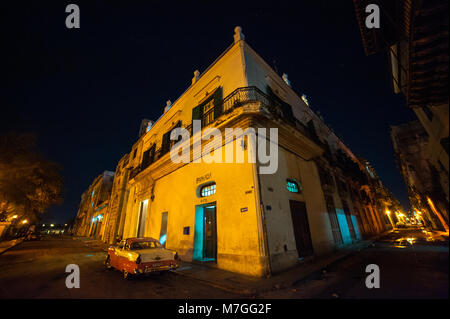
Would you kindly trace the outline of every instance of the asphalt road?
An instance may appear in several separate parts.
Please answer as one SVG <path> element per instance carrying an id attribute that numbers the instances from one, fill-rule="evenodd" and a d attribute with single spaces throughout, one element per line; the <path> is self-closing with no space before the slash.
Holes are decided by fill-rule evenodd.
<path id="1" fill-rule="evenodd" d="M 448 299 L 449 293 L 449 253 L 448 238 L 440 237 L 414 229 L 407 230 L 403 229 L 389 234 L 379 239 L 370 247 L 362 250 L 328 267 L 325 271 L 303 281 L 288 289 L 279 290 L 263 294 L 257 297 L 266 298 L 301 299 L 305 298 L 326 299 Z M 368 275 L 365 267 L 370 264 L 375 264 L 379 266 L 380 280 L 380 288 L 367 289 L 365 282 Z M 408 242 L 407 238 L 415 238 Z"/>
<path id="2" fill-rule="evenodd" d="M 120 272 L 103 268 L 103 263 L 106 253 L 103 246 L 97 246 L 98 242 L 67 237 L 60 238 L 47 238 L 40 241 L 24 242 L 0 255 L 0 299 L 9 298 L 159 298 L 182 299 L 239 298 L 243 296 L 221 290 L 189 278 L 172 273 L 162 275 L 156 274 L 129 281 L 123 279 Z M 449 252 L 448 241 L 429 240 L 430 236 L 418 230 L 401 230 L 377 240 L 373 246 L 362 250 L 330 266 L 322 273 L 317 273 L 287 289 L 280 289 L 255 296 L 256 298 L 313 299 L 381 299 L 448 298 L 448 286 Z M 77 264 L 80 268 L 80 289 L 68 289 L 65 285 L 66 276 L 65 269 L 67 264 Z M 380 270 L 380 288 L 368 289 L 365 284 L 366 276 L 365 268 L 369 264 L 377 264 Z M 405 238 L 415 238 L 409 241 Z"/>
<path id="3" fill-rule="evenodd" d="M 174 299 L 197 298 L 201 299 L 212 298 L 240 298 L 238 296 L 173 273 L 160 274 L 152 274 L 146 277 L 128 281 L 123 279 L 122 274 L 118 271 L 106 270 L 103 264 L 106 253 L 101 246 L 94 246 L 95 242 L 78 239 L 74 240 L 70 237 L 53 238 L 49 237 L 38 241 L 26 241 L 0 255 L 0 299 L 9 298 L 149 298 Z M 68 275 L 65 271 L 67 264 L 77 264 L 80 269 L 80 288 L 66 289 L 65 280 Z"/>

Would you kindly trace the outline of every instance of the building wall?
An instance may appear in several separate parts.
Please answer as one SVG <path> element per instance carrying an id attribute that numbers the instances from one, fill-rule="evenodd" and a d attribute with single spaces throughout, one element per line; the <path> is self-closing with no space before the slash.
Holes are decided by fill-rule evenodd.
<path id="1" fill-rule="evenodd" d="M 427 221 L 432 228 L 445 230 L 448 225 L 448 205 L 442 187 L 439 183 L 442 179 L 439 180 L 433 170 L 433 165 L 429 151 L 430 149 L 429 144 L 432 139 L 425 130 L 420 122 L 413 122 L 391 127 L 391 135 L 398 162 L 402 176 L 408 188 L 408 192 L 411 204 L 414 210 L 419 211 L 425 214 Z M 437 208 L 437 213 L 432 209 L 427 201 L 429 197 Z"/>
<path id="2" fill-rule="evenodd" d="M 334 247 L 328 215 L 316 167 L 314 161 L 307 161 L 291 153 L 279 148 L 279 166 L 277 172 L 272 175 L 260 175 L 260 183 L 263 205 L 265 209 L 268 242 L 272 272 L 278 272 L 293 266 L 297 263 L 298 258 L 291 214 L 290 200 L 305 202 L 313 247 L 315 256 L 330 253 Z M 301 193 L 292 193 L 287 190 L 286 183 L 287 178 L 297 180 L 302 187 Z"/>
<path id="3" fill-rule="evenodd" d="M 328 253 L 341 246 L 335 244 L 316 160 L 321 157 L 325 142 L 329 143 L 333 152 L 340 149 L 356 162 L 356 157 L 291 88 L 245 42 L 238 40 L 219 57 L 203 74 L 193 79 L 192 84 L 163 114 L 145 134 L 141 135 L 131 149 L 128 167 L 131 171 L 139 169 L 140 173 L 131 175 L 127 181 L 123 204 L 125 213 L 124 218 L 123 238 L 138 236 L 141 203 L 147 202 L 144 236 L 160 238 L 163 212 L 168 215 L 166 248 L 177 250 L 182 259 L 189 261 L 198 259 L 198 246 L 201 230 L 198 226 L 203 206 L 215 203 L 217 210 L 217 267 L 236 272 L 257 276 L 262 276 L 294 266 L 299 256 L 296 246 L 289 200 L 305 202 L 314 253 L 320 255 Z M 206 164 L 202 163 L 176 164 L 170 161 L 169 154 L 160 157 L 146 168 L 141 167 L 144 152 L 156 144 L 156 150 L 161 148 L 163 134 L 169 131 L 181 120 L 183 128 L 192 124 L 192 111 L 217 89 L 221 90 L 224 98 L 240 87 L 255 86 L 265 93 L 268 84 L 280 98 L 292 106 L 293 115 L 301 124 L 295 127 L 269 114 L 255 101 L 218 118 L 212 125 L 221 129 L 225 127 L 238 127 L 245 128 L 254 124 L 259 127 L 278 127 L 280 134 L 278 153 L 278 169 L 274 175 L 258 174 L 259 164 L 219 163 Z M 344 245 L 352 242 L 341 199 L 336 189 L 332 194 Z M 205 198 L 198 196 L 199 186 L 212 181 L 216 182 L 217 190 L 215 194 Z M 365 219 L 376 233 L 382 231 L 372 206 L 368 204 L 366 208 L 371 216 Z M 289 193 L 286 188 L 286 178 L 298 179 L 302 186 L 301 194 Z M 313 120 L 319 140 L 314 142 L 302 126 Z M 346 197 L 353 222 L 359 220 L 352 198 Z M 357 239 L 361 239 L 361 227 L 354 222 Z M 234 142 L 234 149 L 242 147 L 241 140 Z M 199 155 L 194 149 L 190 155 L 197 159 Z M 251 152 L 251 139 L 245 153 Z M 195 136 L 188 144 L 192 146 Z M 214 152 L 223 150 L 222 146 Z"/>
<path id="4" fill-rule="evenodd" d="M 91 234 L 93 223 L 93 218 L 101 215 L 104 217 L 106 210 L 103 209 L 107 207 L 109 201 L 114 177 L 114 172 L 106 171 L 94 179 L 94 180 L 87 190 L 83 193 L 76 220 L 75 234 L 79 236 L 90 236 Z M 96 235 L 97 240 L 103 238 L 105 224 L 102 220 L 99 230 Z"/>
<path id="5" fill-rule="evenodd" d="M 419 120 L 428 134 L 429 137 L 427 142 L 426 155 L 430 162 L 434 167 L 438 173 L 440 178 L 439 179 L 442 189 L 445 194 L 448 206 L 449 196 L 449 180 L 448 176 L 449 168 L 449 155 L 441 143 L 441 140 L 449 137 L 449 108 L 448 104 L 429 107 L 430 113 L 434 115 L 430 119 L 422 108 L 415 108 L 414 110 Z"/>
<path id="6" fill-rule="evenodd" d="M 254 168 L 252 163 L 212 163 L 207 165 L 198 163 L 190 163 L 151 183 L 149 177 L 144 177 L 142 182 L 138 183 L 130 189 L 124 233 L 124 237 L 130 237 L 137 236 L 138 217 L 141 201 L 148 200 L 148 204 L 145 236 L 160 238 L 162 212 L 168 212 L 167 240 L 166 247 L 177 251 L 183 260 L 192 261 L 195 247 L 194 240 L 196 231 L 196 210 L 202 205 L 215 202 L 216 206 L 217 226 L 217 267 L 232 271 L 261 277 L 265 272 L 265 264 L 261 249 L 261 237 L 258 224 L 257 209 L 257 200 L 255 196 Z M 198 197 L 199 187 L 212 181 L 216 183 L 217 190 L 215 194 L 208 197 Z M 189 236 L 183 233 L 184 227 L 189 227 Z"/>
<path id="7" fill-rule="evenodd" d="M 105 233 L 102 239 L 106 242 L 111 244 L 115 243 L 117 238 L 122 240 L 124 218 L 125 212 L 124 206 L 125 198 L 127 192 L 126 187 L 128 181 L 129 171 L 128 162 L 129 158 L 129 154 L 127 154 L 121 158 L 116 168 L 110 199 L 105 219 Z"/>

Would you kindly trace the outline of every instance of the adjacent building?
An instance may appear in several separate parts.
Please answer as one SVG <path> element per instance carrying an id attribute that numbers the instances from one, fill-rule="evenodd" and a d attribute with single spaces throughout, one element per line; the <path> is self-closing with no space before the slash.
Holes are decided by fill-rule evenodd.
<path id="1" fill-rule="evenodd" d="M 82 194 L 78 212 L 74 224 L 74 234 L 78 236 L 89 236 L 98 239 L 102 239 L 105 229 L 104 216 L 109 203 L 114 176 L 114 172 L 108 171 L 104 171 L 103 173 L 96 177 L 87 190 Z"/>
<path id="2" fill-rule="evenodd" d="M 409 190 L 416 189 L 424 189 L 423 185 L 434 183 L 426 187 L 429 199 L 425 199 L 425 204 L 418 204 L 417 196 L 410 193 L 411 205 L 416 208 L 425 206 L 438 213 L 432 215 L 448 216 L 449 206 L 449 133 L 448 60 L 448 35 L 449 21 L 447 0 L 420 1 L 402 0 L 353 0 L 361 33 L 363 46 L 367 55 L 383 52 L 388 55 L 390 73 L 394 92 L 405 97 L 406 105 L 414 111 L 422 128 L 419 128 L 417 122 L 398 126 L 392 129 L 394 145 L 398 139 L 409 141 L 404 150 L 399 149 L 404 145 L 395 144 L 397 155 L 409 152 L 407 148 L 420 148 L 420 161 L 416 153 L 409 162 L 405 156 L 398 156 L 399 165 Z M 367 28 L 365 21 L 369 14 L 365 10 L 369 4 L 376 4 L 379 9 L 381 28 Z M 411 171 L 417 172 L 417 176 L 411 179 Z M 420 191 L 422 199 L 427 197 L 424 192 Z M 408 138 L 404 135 L 408 133 L 414 134 Z M 418 163 L 414 168 L 411 162 Z M 416 132 L 420 138 L 415 137 Z"/>
<path id="3" fill-rule="evenodd" d="M 383 232 L 392 227 L 384 212 L 394 205 L 393 198 L 383 186 L 370 164 L 354 154 L 309 106 L 306 98 L 298 96 L 285 74 L 280 77 L 245 41 L 241 29 L 236 27 L 233 44 L 201 74 L 195 70 L 191 85 L 175 102 L 167 102 L 159 119 L 154 122 L 147 120 L 143 121 L 138 139 L 117 166 L 102 239 L 110 243 L 120 238 L 147 236 L 157 238 L 167 248 L 176 250 L 182 260 L 199 262 L 231 271 L 254 276 L 264 276 L 290 268 L 302 260 L 330 253 L 356 241 Z"/>
<path id="4" fill-rule="evenodd" d="M 116 168 L 109 203 L 106 212 L 106 218 L 105 222 L 106 226 L 104 235 L 102 239 L 106 242 L 112 244 L 122 239 L 125 220 L 125 209 L 127 205 L 128 193 L 126 186 L 127 186 L 130 171 L 129 168 L 129 154 L 125 154 L 120 160 Z"/>
<path id="5" fill-rule="evenodd" d="M 421 215 L 424 223 L 436 230 L 448 231 L 448 213 L 445 208 L 446 203 L 445 196 L 441 189 L 438 175 L 430 163 L 427 152 L 429 139 L 427 132 L 418 120 L 413 122 L 391 127 L 391 135 L 398 165 L 404 180 L 407 186 L 410 203 L 415 213 Z"/>

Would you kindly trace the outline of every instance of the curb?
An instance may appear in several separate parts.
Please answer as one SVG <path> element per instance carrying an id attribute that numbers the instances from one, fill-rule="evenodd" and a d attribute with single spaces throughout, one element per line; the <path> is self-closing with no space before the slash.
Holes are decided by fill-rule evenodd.
<path id="1" fill-rule="evenodd" d="M 15 240 L 15 242 L 13 244 L 6 248 L 2 251 L 0 251 L 0 255 L 12 248 L 18 245 L 24 241 L 24 238 L 22 238 Z"/>
<path id="2" fill-rule="evenodd" d="M 317 276 L 321 274 L 323 270 L 334 265 L 364 249 L 368 248 L 372 245 L 374 241 L 386 233 L 383 233 L 366 240 L 366 243 L 356 248 L 345 253 L 323 266 L 322 266 L 317 269 L 297 277 L 293 280 L 288 280 L 277 282 L 272 283 L 269 287 L 262 287 L 261 289 L 255 288 L 248 288 L 236 287 L 236 288 L 210 281 L 198 278 L 196 276 L 181 272 L 176 271 L 172 271 L 172 273 L 186 277 L 206 284 L 213 287 L 218 288 L 222 290 L 241 295 L 249 297 L 262 293 L 269 292 L 282 289 L 286 289 L 291 287 L 301 282 Z"/>

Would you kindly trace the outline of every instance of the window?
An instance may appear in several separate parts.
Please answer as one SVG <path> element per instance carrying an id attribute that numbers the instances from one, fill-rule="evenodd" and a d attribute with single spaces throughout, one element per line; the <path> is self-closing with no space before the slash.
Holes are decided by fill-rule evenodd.
<path id="1" fill-rule="evenodd" d="M 205 126 L 208 125 L 214 121 L 214 100 L 212 99 L 204 105 L 203 113 L 204 115 L 204 121 L 203 125 Z"/>
<path id="2" fill-rule="evenodd" d="M 206 185 L 202 187 L 200 193 L 201 197 L 206 197 L 212 195 L 216 193 L 216 184 L 214 183 L 212 184 Z"/>
<path id="3" fill-rule="evenodd" d="M 175 141 L 171 140 L 170 137 L 171 133 L 173 129 L 181 127 L 182 122 L 178 120 L 177 124 L 164 134 L 162 140 L 161 151 L 161 155 L 163 155 L 169 152 L 171 147 L 177 142 L 181 140 L 182 137 L 180 135 L 179 138 Z"/>
<path id="4" fill-rule="evenodd" d="M 130 248 L 130 250 L 137 250 L 148 249 L 157 248 L 161 248 L 161 246 L 158 242 L 148 241 L 144 241 L 140 242 L 135 242 L 131 243 Z"/>
<path id="5" fill-rule="evenodd" d="M 222 111 L 222 89 L 219 87 L 202 102 L 197 106 L 192 109 L 192 120 L 202 120 L 202 125 L 205 126 L 213 122 L 217 118 L 219 117 Z"/>
<path id="6" fill-rule="evenodd" d="M 136 157 L 137 153 L 137 149 L 135 149 L 133 155 L 133 159 Z"/>
<path id="7" fill-rule="evenodd" d="M 286 186 L 288 191 L 294 193 L 300 193 L 300 189 L 299 185 L 295 180 L 291 179 L 287 179 L 287 183 Z"/>
<path id="8" fill-rule="evenodd" d="M 319 177 L 322 185 L 327 185 L 334 186 L 333 178 L 328 171 L 322 168 L 319 168 Z"/>
<path id="9" fill-rule="evenodd" d="M 342 244 L 343 242 L 342 235 L 340 229 L 339 222 L 337 216 L 335 207 L 333 197 L 329 196 L 325 196 L 325 199 L 328 213 L 330 221 L 334 242 L 338 245 Z"/>

